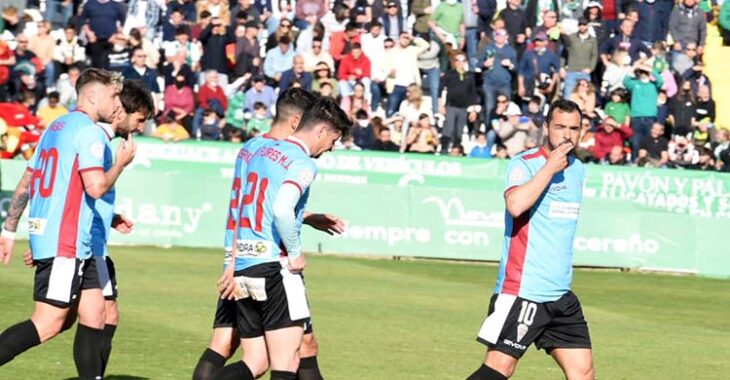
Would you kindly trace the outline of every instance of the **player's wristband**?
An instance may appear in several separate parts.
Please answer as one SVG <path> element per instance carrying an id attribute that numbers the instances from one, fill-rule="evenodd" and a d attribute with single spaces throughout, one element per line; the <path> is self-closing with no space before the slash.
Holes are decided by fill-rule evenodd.
<path id="1" fill-rule="evenodd" d="M 3 227 L 2 231 L 0 234 L 3 238 L 11 240 L 15 240 L 16 236 L 16 232 L 12 232 L 7 230 Z"/>

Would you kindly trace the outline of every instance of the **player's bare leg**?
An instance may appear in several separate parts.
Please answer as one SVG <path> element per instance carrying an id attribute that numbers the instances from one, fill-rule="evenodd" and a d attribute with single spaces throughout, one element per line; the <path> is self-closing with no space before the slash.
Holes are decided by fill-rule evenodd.
<path id="1" fill-rule="evenodd" d="M 299 350 L 303 335 L 303 327 L 298 326 L 268 331 L 265 333 L 267 346 L 271 368 L 271 380 L 294 380 L 299 366 Z M 244 346 L 244 355 L 246 349 Z"/>
<path id="2" fill-rule="evenodd" d="M 515 358 L 509 355 L 499 351 L 490 349 L 487 352 L 484 363 L 480 368 L 467 378 L 467 380 L 502 380 L 510 378 L 515 371 L 518 360 Z"/>
<path id="3" fill-rule="evenodd" d="M 103 329 L 103 338 L 101 342 L 102 368 L 102 375 L 105 373 L 109 359 L 112 347 L 112 342 L 119 320 L 119 314 L 117 300 L 105 300 L 105 321 Z"/>
<path id="4" fill-rule="evenodd" d="M 550 353 L 563 370 L 567 380 L 594 380 L 594 372 L 592 356 L 592 349 L 567 348 L 555 348 Z"/>
<path id="5" fill-rule="evenodd" d="M 299 351 L 300 361 L 299 368 L 297 372 L 297 380 L 322 380 L 323 378 L 321 374 L 317 363 L 318 347 L 317 341 L 313 333 L 303 334 L 302 342 Z"/>
<path id="6" fill-rule="evenodd" d="M 213 380 L 252 380 L 258 378 L 268 370 L 269 364 L 267 348 L 267 344 L 263 337 L 241 339 L 241 346 L 243 350 L 243 356 L 242 360 L 226 366 L 214 374 Z"/>
<path id="7" fill-rule="evenodd" d="M 35 302 L 35 309 L 30 319 L 12 326 L 8 328 L 0 334 L 0 366 L 1 366 L 12 360 L 18 355 L 33 347 L 38 345 L 54 337 L 61 332 L 67 317 L 69 310 L 68 308 L 62 308 L 41 302 Z"/>
<path id="8" fill-rule="evenodd" d="M 193 374 L 193 380 L 210 380 L 217 371 L 224 367 L 227 360 L 233 356 L 233 355 L 241 343 L 236 330 L 232 327 L 215 327 L 213 336 L 208 347 L 201 356 Z"/>
<path id="9" fill-rule="evenodd" d="M 100 378 L 102 373 L 101 343 L 103 334 L 103 330 L 106 318 L 105 307 L 105 301 L 101 289 L 86 289 L 82 290 L 78 308 L 79 318 L 76 335 L 74 342 L 74 361 L 75 361 L 80 380 Z"/>

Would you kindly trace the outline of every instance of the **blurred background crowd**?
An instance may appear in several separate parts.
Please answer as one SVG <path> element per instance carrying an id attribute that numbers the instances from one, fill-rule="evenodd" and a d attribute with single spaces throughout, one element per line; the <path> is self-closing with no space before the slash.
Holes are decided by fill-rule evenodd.
<path id="1" fill-rule="evenodd" d="M 354 121 L 353 132 L 340 148 L 506 159 L 541 143 L 546 106 L 559 96 L 575 101 L 582 108 L 584 134 L 575 153 L 585 161 L 614 165 L 631 165 L 730 171 L 730 131 L 717 125 L 711 78 L 705 74 L 703 57 L 709 33 L 720 33 L 723 45 L 730 45 L 730 4 L 706 0 L 525 0 L 238 0 L 234 4 L 224 0 L 3 0 L 0 28 L 0 125 L 3 158 L 29 157 L 44 127 L 76 106 L 74 85 L 81 69 L 92 66 L 121 72 L 125 78 L 142 80 L 154 97 L 159 113 L 147 124 L 144 133 L 172 143 L 187 139 L 239 142 L 270 130 L 277 93 L 293 86 L 336 98 Z"/>

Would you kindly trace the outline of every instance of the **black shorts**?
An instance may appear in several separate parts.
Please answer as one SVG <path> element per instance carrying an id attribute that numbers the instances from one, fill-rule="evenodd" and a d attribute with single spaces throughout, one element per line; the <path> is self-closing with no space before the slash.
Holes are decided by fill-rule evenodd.
<path id="1" fill-rule="evenodd" d="M 591 348 L 591 342 L 587 324 L 584 317 L 580 303 L 575 294 L 570 291 L 554 302 L 539 303 L 530 301 L 513 295 L 503 294 L 494 294 L 491 299 L 488 314 L 477 336 L 477 340 L 491 348 L 517 358 L 521 357 L 533 342 L 538 349 L 543 349 L 548 353 L 555 348 Z"/>
<path id="2" fill-rule="evenodd" d="M 94 284 L 99 282 L 95 263 L 93 258 L 86 260 L 82 260 L 77 258 L 57 257 L 44 259 L 34 261 L 36 268 L 34 282 L 34 301 L 46 303 L 57 307 L 68 308 L 76 305 L 82 289 L 87 289 L 83 286 L 89 283 Z"/>
<path id="3" fill-rule="evenodd" d="M 106 256 L 104 257 L 94 257 L 94 264 L 96 272 L 96 276 L 91 277 L 82 283 L 82 290 L 91 289 L 101 289 L 105 300 L 113 301 L 117 299 L 118 295 L 116 278 L 115 267 L 111 257 Z"/>
<path id="4" fill-rule="evenodd" d="M 301 274 L 292 274 L 278 262 L 257 265 L 235 273 L 235 279 L 246 295 L 245 297 L 236 301 L 237 312 L 236 317 L 236 325 L 240 338 L 252 338 L 263 336 L 265 331 L 270 331 L 295 326 L 304 326 L 310 321 L 310 314 L 303 280 Z"/>

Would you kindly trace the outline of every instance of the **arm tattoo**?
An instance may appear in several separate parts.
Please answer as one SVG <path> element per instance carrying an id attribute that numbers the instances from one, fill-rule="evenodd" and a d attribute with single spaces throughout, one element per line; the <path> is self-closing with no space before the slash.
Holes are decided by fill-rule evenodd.
<path id="1" fill-rule="evenodd" d="M 4 227 L 7 231 L 16 232 L 19 220 L 27 205 L 29 200 L 29 186 L 32 174 L 30 172 L 26 172 L 21 179 L 16 189 L 10 204 L 7 217 L 5 221 Z"/>

